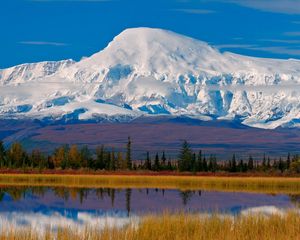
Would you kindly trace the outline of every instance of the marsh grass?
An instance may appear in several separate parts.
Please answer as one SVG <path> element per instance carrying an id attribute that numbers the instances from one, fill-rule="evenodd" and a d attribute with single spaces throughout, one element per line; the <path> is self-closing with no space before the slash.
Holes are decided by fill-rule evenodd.
<path id="1" fill-rule="evenodd" d="M 300 193 L 300 178 L 274 177 L 227 177 L 205 176 L 145 176 L 141 175 L 137 176 L 123 175 L 82 175 L 26 174 L 2 174 L 0 177 L 0 185 L 11 186 L 40 186 L 67 187 L 90 188 L 156 188 L 169 189 L 192 190 L 201 190 L 229 191 L 250 192 L 273 193 L 278 193 L 295 194 Z"/>
<path id="2" fill-rule="evenodd" d="M 122 228 L 105 228 L 101 230 L 85 228 L 81 233 L 75 229 L 67 228 L 52 232 L 48 230 L 42 235 L 29 228 L 21 231 L 15 229 L 3 231 L 0 235 L 0 239 L 29 240 L 45 239 L 50 240 L 54 239 L 69 240 L 138 240 L 296 240 L 300 239 L 300 215 L 294 212 L 290 212 L 284 215 L 273 215 L 268 217 L 261 215 L 251 215 L 234 217 L 217 215 L 211 216 L 188 215 L 183 213 L 174 215 L 166 214 L 159 216 L 147 216 L 141 219 L 140 224 L 130 224 Z"/>

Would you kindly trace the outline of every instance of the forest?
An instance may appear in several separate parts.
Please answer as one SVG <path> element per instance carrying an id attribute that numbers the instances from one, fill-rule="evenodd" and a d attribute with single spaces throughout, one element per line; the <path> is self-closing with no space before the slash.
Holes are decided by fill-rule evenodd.
<path id="1" fill-rule="evenodd" d="M 285 158 L 280 157 L 276 159 L 269 157 L 262 153 L 262 159 L 254 159 L 251 155 L 246 159 L 238 158 L 234 153 L 230 159 L 217 159 L 216 155 L 212 154 L 204 154 L 201 150 L 194 152 L 187 141 L 184 140 L 176 158 L 167 157 L 167 152 L 156 153 L 152 159 L 150 151 L 145 153 L 145 159 L 139 160 L 132 159 L 132 143 L 129 136 L 126 146 L 125 152 L 117 151 L 112 147 L 107 148 L 103 145 L 99 146 L 94 150 L 89 149 L 88 146 L 79 147 L 76 145 L 64 145 L 56 149 L 50 154 L 46 154 L 37 149 L 28 152 L 23 148 L 21 143 L 17 142 L 12 143 L 8 148 L 5 148 L 3 141 L 0 141 L 0 169 L 26 169 L 30 168 L 35 169 L 79 169 L 102 170 L 112 171 L 123 170 L 167 171 L 190 172 L 194 173 L 199 172 L 229 172 L 233 173 L 237 172 L 241 173 L 250 172 L 266 172 L 289 173 L 300 173 L 300 156 L 287 153 Z"/>

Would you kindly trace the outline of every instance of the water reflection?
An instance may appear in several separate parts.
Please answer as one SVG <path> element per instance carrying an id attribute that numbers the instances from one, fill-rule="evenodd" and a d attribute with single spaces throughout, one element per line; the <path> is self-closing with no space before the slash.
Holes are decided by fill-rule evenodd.
<path id="1" fill-rule="evenodd" d="M 0 187 L 0 226 L 5 226 L 5 224 L 24 226 L 30 225 L 39 228 L 48 224 L 54 229 L 61 225 L 74 226 L 92 226 L 103 227 L 105 224 L 115 226 L 121 226 L 128 223 L 130 218 L 137 218 L 141 215 L 166 212 L 177 212 L 208 213 L 217 211 L 224 214 L 247 214 L 253 212 L 262 212 L 266 214 L 274 212 L 280 213 L 288 209 L 300 206 L 300 195 L 279 195 L 246 193 L 236 192 L 196 191 L 188 190 L 184 191 L 180 190 L 150 189 L 122 189 L 100 188 L 96 189 L 82 188 L 42 187 Z"/>

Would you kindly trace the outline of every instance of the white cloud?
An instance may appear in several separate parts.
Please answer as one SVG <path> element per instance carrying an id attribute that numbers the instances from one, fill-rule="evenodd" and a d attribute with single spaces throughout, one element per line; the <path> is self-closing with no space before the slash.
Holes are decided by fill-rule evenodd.
<path id="1" fill-rule="evenodd" d="M 60 42 L 56 42 L 40 41 L 22 41 L 20 42 L 19 43 L 19 44 L 28 45 L 41 45 L 56 46 L 67 46 L 68 44 Z"/>
<path id="2" fill-rule="evenodd" d="M 252 44 L 223 44 L 221 45 L 215 45 L 216 48 L 221 49 L 244 49 L 256 51 L 266 52 L 276 54 L 282 54 L 294 56 L 300 56 L 300 48 L 296 48 L 299 46 L 297 45 L 293 47 L 285 46 L 263 46 Z M 267 39 L 263 39 L 259 41 L 265 41 L 277 43 L 294 44 L 300 44 L 300 40 L 285 40 Z"/>
<path id="3" fill-rule="evenodd" d="M 224 44 L 220 45 L 216 45 L 215 47 L 217 47 L 219 49 L 226 49 L 224 48 L 231 49 L 240 49 L 238 48 L 243 49 L 241 48 L 245 49 L 248 49 L 252 47 L 256 47 L 256 45 L 246 44 Z"/>
<path id="4" fill-rule="evenodd" d="M 299 56 L 300 54 L 300 49 L 291 48 L 282 46 L 282 47 L 277 46 L 271 47 L 253 47 L 249 48 L 249 50 L 253 50 L 266 52 L 271 53 L 278 54 L 282 54 L 295 56 Z"/>
<path id="5" fill-rule="evenodd" d="M 258 41 L 267 42 L 279 43 L 292 44 L 300 44 L 300 40 L 295 40 L 279 39 L 261 39 Z"/>
<path id="6" fill-rule="evenodd" d="M 296 31 L 292 32 L 285 32 L 284 35 L 289 36 L 293 36 L 291 37 L 296 36 L 300 36 L 300 32 L 299 31 Z"/>
<path id="7" fill-rule="evenodd" d="M 214 2 L 231 3 L 238 4 L 238 5 L 250 8 L 256 9 L 261 11 L 288 14 L 300 14 L 300 1 L 298 0 L 202 0 L 202 2 Z"/>

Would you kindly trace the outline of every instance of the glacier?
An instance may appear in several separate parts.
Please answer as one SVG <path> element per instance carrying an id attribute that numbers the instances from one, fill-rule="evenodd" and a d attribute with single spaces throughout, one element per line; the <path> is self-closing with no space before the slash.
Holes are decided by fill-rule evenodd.
<path id="1" fill-rule="evenodd" d="M 134 28 L 125 30 L 113 39 L 105 49 L 89 57 L 83 58 L 77 62 L 70 59 L 56 62 L 45 62 L 24 64 L 0 70 L 0 119 L 67 119 L 89 120 L 94 119 L 107 119 L 111 121 L 129 121 L 136 118 L 155 115 L 184 116 L 201 119 L 207 121 L 215 119 L 239 121 L 248 126 L 260 128 L 273 129 L 279 127 L 300 127 L 300 121 L 300 61 L 295 59 L 282 60 L 250 57 L 227 52 L 222 53 L 216 48 L 202 41 L 190 38 L 167 30 L 148 28 Z"/>

